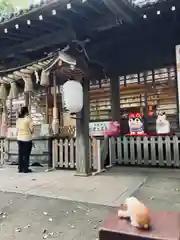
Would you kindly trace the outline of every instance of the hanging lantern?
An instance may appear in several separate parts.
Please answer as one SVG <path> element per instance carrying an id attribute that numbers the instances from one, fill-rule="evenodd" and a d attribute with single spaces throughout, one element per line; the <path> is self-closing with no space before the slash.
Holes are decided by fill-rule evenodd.
<path id="1" fill-rule="evenodd" d="M 0 100 L 2 100 L 6 101 L 7 97 L 7 92 L 5 84 L 1 84 L 0 87 Z"/>
<path id="2" fill-rule="evenodd" d="M 33 86 L 32 79 L 30 75 L 24 75 L 23 78 L 25 84 L 24 91 L 26 93 L 34 91 L 33 90 Z"/>
<path id="3" fill-rule="evenodd" d="M 80 112 L 83 106 L 83 90 L 82 86 L 79 82 L 72 80 L 68 80 L 63 86 L 63 97 L 65 106 L 70 112 L 71 113 L 76 113 Z"/>
<path id="4" fill-rule="evenodd" d="M 11 99 L 9 100 L 16 99 L 18 96 L 18 88 L 15 82 L 11 82 L 10 85 L 10 90 L 8 98 Z"/>
<path id="5" fill-rule="evenodd" d="M 43 86 L 49 86 L 50 85 L 49 78 L 49 72 L 47 72 L 43 70 L 41 74 L 40 85 Z"/>

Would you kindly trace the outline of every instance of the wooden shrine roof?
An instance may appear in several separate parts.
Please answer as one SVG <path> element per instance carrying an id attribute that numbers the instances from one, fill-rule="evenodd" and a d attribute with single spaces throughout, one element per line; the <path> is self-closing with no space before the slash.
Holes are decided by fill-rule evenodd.
<path id="1" fill-rule="evenodd" d="M 24 65 L 18 66 L 15 68 L 8 69 L 4 70 L 0 70 L 0 83 L 10 84 L 12 82 L 21 80 L 24 76 L 31 75 L 35 74 L 36 71 L 39 76 L 39 74 L 42 70 L 49 71 L 53 70 L 58 74 L 58 61 L 62 61 L 64 65 L 63 64 L 60 71 L 59 69 L 59 73 L 63 74 L 64 75 L 68 78 L 72 76 L 74 77 L 78 76 L 82 76 L 84 75 L 84 71 L 78 66 L 78 62 L 73 58 L 72 58 L 68 55 L 67 54 L 59 51 L 48 56 L 33 62 Z M 70 65 L 76 66 L 73 68 L 75 69 L 70 69 Z M 61 55 L 65 54 L 65 58 Z"/>
<path id="2" fill-rule="evenodd" d="M 0 20 L 0 25 L 5 24 L 11 21 L 17 20 L 18 18 L 22 18 L 33 14 L 36 12 L 41 11 L 41 12 L 47 9 L 47 8 L 56 7 L 57 5 L 61 5 L 62 7 L 66 7 L 67 4 L 72 1 L 64 0 L 42 0 L 38 2 L 27 4 L 29 3 L 23 3 L 22 6 L 17 6 L 19 7 L 15 7 L 16 1 L 12 1 L 12 5 L 10 0 L 10 2 L 6 4 L 6 7 L 2 8 L 1 7 Z M 160 3 L 165 2 L 171 1 L 172 2 L 171 0 L 128 0 L 130 1 L 126 1 L 133 6 L 135 8 L 142 8 L 146 9 Z M 94 5 L 95 1 L 91 0 L 81 0 L 81 4 L 82 3 L 89 2 L 94 9 Z M 76 4 L 80 1 L 76 0 L 75 4 Z M 102 2 L 106 2 L 102 0 L 98 0 Z M 8 5 L 10 5 L 10 7 L 8 10 Z M 95 10 L 98 11 L 98 10 L 99 9 Z"/>
<path id="3" fill-rule="evenodd" d="M 58 4 L 59 4 L 63 5 L 68 3 L 70 1 L 64 0 L 41 0 L 41 1 L 29 4 L 28 3 L 22 4 L 22 6 L 15 7 L 14 4 L 9 3 L 6 6 L 9 4 L 11 4 L 11 9 L 10 7 L 9 11 L 6 11 L 6 7 L 0 14 L 0 24 L 4 24 L 10 21 L 17 20 L 17 18 L 19 18 L 32 14 L 36 11 L 43 10 L 51 6 L 55 6 Z M 168 0 L 130 0 L 126 2 L 130 2 L 135 7 L 149 7 L 154 5 L 163 1 L 170 1 Z M 82 2 L 83 3 L 87 1 L 89 0 L 86 0 L 81 0 Z M 94 2 L 90 0 L 88 1 L 92 2 Z"/>
<path id="4" fill-rule="evenodd" d="M 127 1 L 119 0 L 76 0 L 72 1 L 66 0 L 49 0 L 45 1 L 41 1 L 39 5 L 31 5 L 25 10 L 19 10 L 12 13 L 7 17 L 2 17 L 0 24 L 0 31 L 1 35 L 0 42 L 0 51 L 1 49 L 0 59 L 11 57 L 12 55 L 23 51 L 24 53 L 36 50 L 40 47 L 43 48 L 52 45 L 71 42 L 71 41 L 76 39 L 81 40 L 87 37 L 94 37 L 96 32 L 102 32 L 115 27 L 121 26 L 122 23 L 135 24 L 139 18 L 141 18 L 146 11 L 146 7 L 141 8 L 132 0 Z M 145 0 L 148 2 L 153 0 Z M 163 1 L 158 0 L 158 3 Z"/>
<path id="5" fill-rule="evenodd" d="M 83 43 L 88 39 L 86 46 L 87 53 L 90 60 L 98 62 L 107 70 L 108 66 L 112 72 L 116 74 L 115 70 L 129 72 L 129 66 L 134 66 L 132 72 L 137 68 L 136 64 L 141 64 L 137 61 L 136 56 L 147 55 L 153 51 L 148 49 L 154 45 L 155 40 L 161 42 L 159 36 L 163 36 L 166 42 L 170 42 L 169 39 L 176 30 L 176 25 L 173 20 L 179 15 L 177 13 L 180 8 L 180 0 L 161 0 L 154 2 L 148 6 L 138 7 L 133 7 L 134 0 L 125 1 L 121 0 L 77 0 L 71 1 L 71 7 L 67 10 L 67 4 L 70 0 L 54 0 L 45 2 L 39 5 L 27 9 L 27 11 L 12 16 L 7 20 L 4 19 L 0 24 L 0 31 L 1 35 L 0 42 L 0 76 L 5 77 L 6 73 L 11 69 L 18 68 L 24 65 L 29 67 L 41 59 L 49 59 L 48 53 L 54 52 L 75 41 Z M 176 6 L 176 13 L 173 15 L 171 10 L 172 6 Z M 126 2 L 130 5 L 124 6 L 122 2 Z M 76 52 L 82 53 L 82 47 Z M 152 45 L 152 38 L 157 35 L 154 41 Z M 156 13 L 161 9 L 160 16 Z M 74 48 L 80 48 L 79 43 Z M 157 33 L 162 29 L 164 33 Z M 119 6 L 114 10 L 113 6 Z M 148 69 L 148 66 L 144 66 L 144 69 Z M 179 20 L 176 21 L 179 26 Z M 120 5 L 112 5 L 118 3 Z M 143 51 L 147 48 L 147 52 Z"/>

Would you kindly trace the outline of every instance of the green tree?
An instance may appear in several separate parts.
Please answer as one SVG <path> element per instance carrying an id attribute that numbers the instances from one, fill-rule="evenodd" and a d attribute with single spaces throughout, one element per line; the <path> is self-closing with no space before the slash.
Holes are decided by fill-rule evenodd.
<path id="1" fill-rule="evenodd" d="M 11 3 L 7 0 L 0 0 L 0 18 L 6 17 L 5 18 L 12 14 L 14 11 L 15 13 L 15 9 Z"/>

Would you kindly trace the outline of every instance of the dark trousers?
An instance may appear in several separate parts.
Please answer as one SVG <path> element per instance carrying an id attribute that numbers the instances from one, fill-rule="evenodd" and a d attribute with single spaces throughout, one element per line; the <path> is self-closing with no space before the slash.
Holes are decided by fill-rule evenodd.
<path id="1" fill-rule="evenodd" d="M 18 147 L 19 163 L 19 172 L 23 172 L 28 173 L 29 169 L 29 158 L 31 153 L 32 147 L 32 141 L 18 141 Z"/>

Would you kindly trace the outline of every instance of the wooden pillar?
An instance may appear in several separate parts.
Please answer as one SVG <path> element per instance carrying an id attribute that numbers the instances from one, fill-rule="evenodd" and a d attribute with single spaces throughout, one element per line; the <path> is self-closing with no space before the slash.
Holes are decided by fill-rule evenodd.
<path id="1" fill-rule="evenodd" d="M 48 102 L 49 96 L 49 87 L 46 88 L 45 104 L 45 121 L 47 125 L 49 122 L 49 100 Z"/>
<path id="2" fill-rule="evenodd" d="M 29 112 L 31 112 L 32 102 L 32 92 L 29 92 L 28 95 L 29 102 L 28 100 L 28 106 Z"/>
<path id="3" fill-rule="evenodd" d="M 62 95 L 60 91 L 59 96 L 59 116 L 60 126 L 63 126 L 64 125 L 63 116 L 63 108 L 62 99 Z"/>
<path id="4" fill-rule="evenodd" d="M 89 153 L 89 107 L 90 109 L 89 102 L 89 81 L 88 79 L 84 79 L 82 83 L 83 89 L 83 108 L 80 114 L 80 116 L 76 121 L 76 166 L 77 174 L 75 175 L 82 176 L 86 176 L 90 175 L 91 171 Z"/>
<path id="5" fill-rule="evenodd" d="M 3 134 L 1 135 L 5 136 L 7 132 L 8 124 L 7 125 L 8 120 L 7 115 L 7 111 L 6 100 L 3 100 L 3 107 L 2 120 L 2 124 L 1 122 L 2 126 L 2 132 Z"/>
<path id="6" fill-rule="evenodd" d="M 112 120 L 115 121 L 121 122 L 120 121 L 120 86 L 119 77 L 117 76 L 113 77 L 112 76 L 110 80 L 111 92 L 111 101 Z"/>
<path id="7" fill-rule="evenodd" d="M 176 98 L 177 104 L 177 109 L 178 121 L 178 125 L 180 129 L 180 45 L 177 45 L 176 48 L 176 75 L 177 83 L 176 81 L 177 87 L 177 100 Z"/>
<path id="8" fill-rule="evenodd" d="M 12 99 L 10 99 L 9 102 L 10 103 L 9 106 L 9 124 L 8 122 L 10 128 L 11 126 L 12 128 L 12 107 L 13 107 L 12 103 Z"/>
<path id="9" fill-rule="evenodd" d="M 29 107 L 29 96 L 28 92 L 24 92 L 25 106 Z"/>
<path id="10" fill-rule="evenodd" d="M 54 102 L 53 110 L 53 114 L 52 129 L 54 134 L 58 134 L 59 132 L 59 122 L 58 115 L 57 100 L 57 92 L 56 92 L 57 90 L 56 77 L 55 73 L 53 73 L 53 91 L 54 89 L 53 96 L 53 104 Z"/>
<path id="11" fill-rule="evenodd" d="M 148 71 L 144 72 L 144 83 L 145 87 L 144 98 L 144 105 L 145 103 L 144 111 L 143 116 L 144 114 L 144 131 L 147 132 L 148 132 L 148 91 L 147 80 L 148 72 L 146 72 Z"/>

